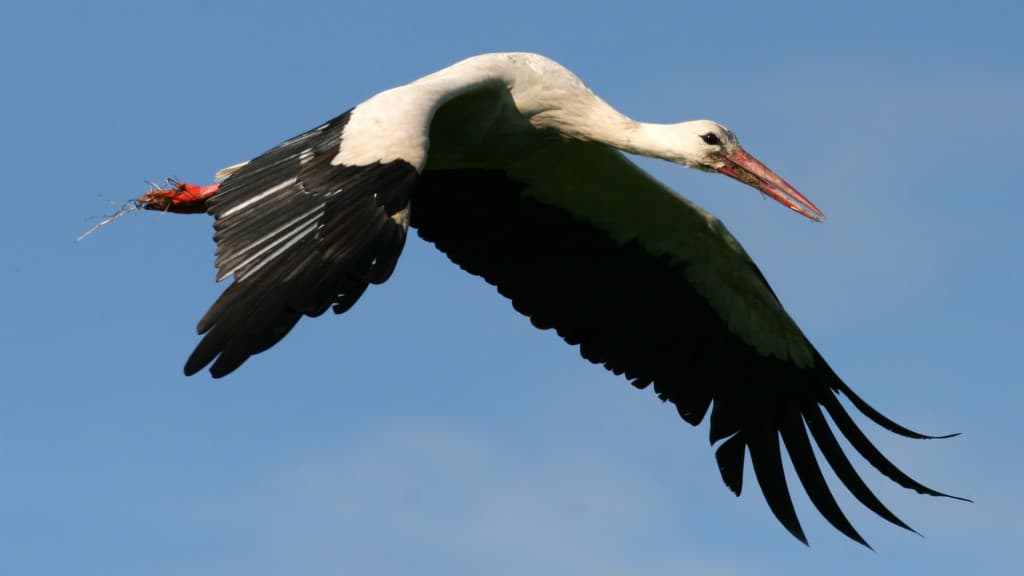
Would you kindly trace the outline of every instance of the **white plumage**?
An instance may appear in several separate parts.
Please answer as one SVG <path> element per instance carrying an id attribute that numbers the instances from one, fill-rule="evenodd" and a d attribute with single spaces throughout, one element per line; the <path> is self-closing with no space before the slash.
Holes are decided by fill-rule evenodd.
<path id="1" fill-rule="evenodd" d="M 782 467 L 780 437 L 811 501 L 827 520 L 849 537 L 866 544 L 839 509 L 821 473 L 810 438 L 854 498 L 888 521 L 907 527 L 872 494 L 847 459 L 824 414 L 862 457 L 895 482 L 924 494 L 941 495 L 903 474 L 870 443 L 836 399 L 840 392 L 875 423 L 904 436 L 926 438 L 888 420 L 860 399 L 836 376 L 790 318 L 744 250 L 719 220 L 670 190 L 634 165 L 621 151 L 663 159 L 691 168 L 725 174 L 753 187 L 806 217 L 817 220 L 824 215 L 790 185 L 742 149 L 732 131 L 706 119 L 667 125 L 636 122 L 613 109 L 564 67 L 542 56 L 523 52 L 475 56 L 408 84 L 379 93 L 345 113 L 248 161 L 220 171 L 220 185 L 153 191 L 142 198 L 149 208 L 188 212 L 204 208 L 215 217 L 218 277 L 235 279 L 198 324 L 203 338 L 185 366 L 189 375 L 210 364 L 214 376 L 225 375 L 284 337 L 301 317 L 348 310 L 370 284 L 384 282 L 393 271 L 410 225 L 467 271 L 490 282 L 539 328 L 553 328 L 583 355 L 674 404 L 681 417 L 696 426 L 711 408 L 710 435 L 724 482 L 739 494 L 746 454 L 750 454 L 756 478 L 774 514 L 796 537 L 806 541 L 792 505 Z"/>

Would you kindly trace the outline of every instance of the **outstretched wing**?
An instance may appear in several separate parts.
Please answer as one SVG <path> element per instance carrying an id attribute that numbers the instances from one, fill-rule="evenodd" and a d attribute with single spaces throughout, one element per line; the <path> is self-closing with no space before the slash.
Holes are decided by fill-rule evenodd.
<path id="1" fill-rule="evenodd" d="M 335 165 L 349 112 L 284 143 L 243 165 L 233 168 L 217 193 L 208 201 L 209 211 L 215 218 L 218 279 L 235 278 L 197 325 L 204 337 L 186 363 L 185 374 L 193 374 L 212 362 L 211 372 L 216 378 L 231 372 L 252 355 L 268 349 L 288 333 L 302 315 L 318 316 L 331 307 L 339 314 L 353 305 L 370 283 L 380 283 L 390 277 L 406 239 L 409 199 L 416 185 L 417 173 L 413 166 L 400 160 L 363 166 Z"/>
<path id="2" fill-rule="evenodd" d="M 851 538 L 866 545 L 840 509 L 820 470 L 810 441 L 811 437 L 842 483 L 864 505 L 895 525 L 910 529 L 871 493 L 847 458 L 823 415 L 827 412 L 839 430 L 864 459 L 900 485 L 928 494 L 940 494 L 909 478 L 884 457 L 858 429 L 836 397 L 845 393 L 862 412 L 889 430 L 910 437 L 924 438 L 890 421 L 859 399 L 829 368 L 786 313 L 751 260 L 719 221 L 661 185 L 618 152 L 590 143 L 552 139 L 539 134 L 535 142 L 506 152 L 505 159 L 482 159 L 482 165 L 503 166 L 504 170 L 455 170 L 428 164 L 412 203 L 412 225 L 466 271 L 484 277 L 539 329 L 554 329 L 567 343 L 578 346 L 583 357 L 629 379 L 638 388 L 652 387 L 661 399 L 673 403 L 683 419 L 696 426 L 711 407 L 710 436 L 724 483 L 738 495 L 741 489 L 745 455 L 749 452 L 758 483 L 773 513 L 792 534 L 806 543 L 787 488 L 779 442 L 781 436 L 798 477 L 814 505 L 831 524 Z"/>

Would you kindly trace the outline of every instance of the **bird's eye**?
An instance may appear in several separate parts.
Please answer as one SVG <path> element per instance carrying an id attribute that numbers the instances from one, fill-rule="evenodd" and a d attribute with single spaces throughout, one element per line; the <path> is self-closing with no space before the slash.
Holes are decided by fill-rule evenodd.
<path id="1" fill-rule="evenodd" d="M 718 137 L 718 136 L 713 133 L 709 132 L 700 136 L 703 142 L 709 145 L 721 145 L 722 143 Z"/>

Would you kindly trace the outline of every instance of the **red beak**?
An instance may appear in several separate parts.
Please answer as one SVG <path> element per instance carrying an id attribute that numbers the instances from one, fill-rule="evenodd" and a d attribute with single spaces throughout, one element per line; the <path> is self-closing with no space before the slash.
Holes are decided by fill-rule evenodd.
<path id="1" fill-rule="evenodd" d="M 740 147 L 736 152 L 726 158 L 727 164 L 716 171 L 720 173 L 727 175 L 759 190 L 763 193 L 787 207 L 815 221 L 822 221 L 826 216 L 814 204 L 774 172 Z"/>

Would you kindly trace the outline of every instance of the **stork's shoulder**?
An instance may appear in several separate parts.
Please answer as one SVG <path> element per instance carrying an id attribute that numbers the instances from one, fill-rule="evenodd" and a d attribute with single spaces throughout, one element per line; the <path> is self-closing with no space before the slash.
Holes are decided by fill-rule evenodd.
<path id="1" fill-rule="evenodd" d="M 486 75 L 503 77 L 513 81 L 517 75 L 521 77 L 547 77 L 576 76 L 569 69 L 552 59 L 540 54 L 528 52 L 494 52 L 472 56 L 419 79 L 415 82 L 428 82 L 436 77 L 474 75 L 474 73 L 482 73 Z"/>
<path id="2" fill-rule="evenodd" d="M 432 102 L 422 94 L 403 86 L 380 92 L 354 107 L 343 132 L 338 153 L 330 163 L 335 166 L 365 166 L 377 163 L 387 163 L 399 160 L 409 163 L 419 171 L 423 169 L 428 141 L 425 127 L 432 112 Z"/>
<path id="3" fill-rule="evenodd" d="M 528 118 L 556 109 L 572 109 L 567 103 L 589 98 L 593 95 L 578 77 L 562 65 L 542 55 L 525 52 L 502 52 L 473 56 L 404 85 L 382 91 L 356 106 L 352 111 L 335 165 L 367 165 L 375 162 L 406 161 L 422 171 L 426 163 L 431 123 L 435 113 L 449 102 L 467 93 L 488 92 L 501 98 L 500 94 L 509 94 L 514 101 L 516 113 Z"/>
<path id="4" fill-rule="evenodd" d="M 337 165 L 360 166 L 403 159 L 421 171 L 425 166 L 429 143 L 430 124 L 436 111 L 447 102 L 464 93 L 486 86 L 502 87 L 513 84 L 519 55 L 494 53 L 472 57 L 427 75 L 407 84 L 381 91 L 355 107 L 347 124 L 338 156 L 333 163 Z"/>

